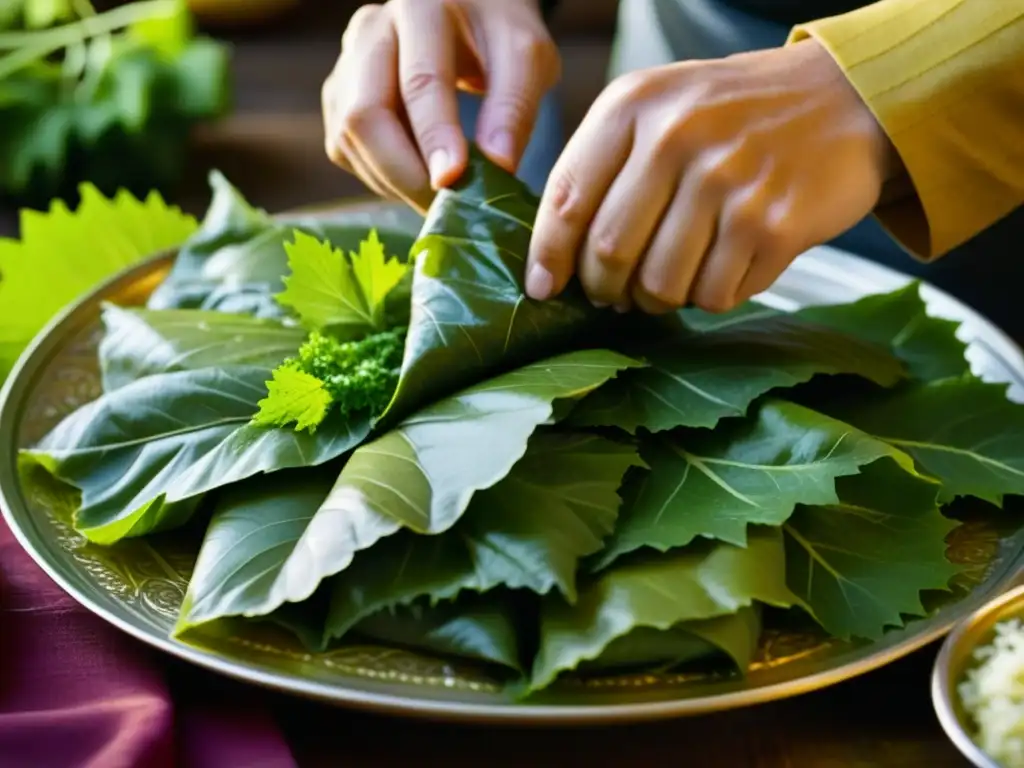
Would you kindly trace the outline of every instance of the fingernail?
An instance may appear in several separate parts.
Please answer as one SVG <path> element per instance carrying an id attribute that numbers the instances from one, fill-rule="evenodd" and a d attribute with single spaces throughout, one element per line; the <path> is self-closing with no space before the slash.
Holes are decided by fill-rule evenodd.
<path id="1" fill-rule="evenodd" d="M 511 164 L 515 150 L 515 144 L 514 139 L 511 133 L 502 129 L 494 132 L 490 135 L 487 143 L 487 147 L 490 153 L 506 160 Z"/>
<path id="2" fill-rule="evenodd" d="M 600 301 L 591 301 L 593 306 L 598 309 L 605 309 L 610 305 L 606 302 Z"/>
<path id="3" fill-rule="evenodd" d="M 629 304 L 621 303 L 614 306 L 614 311 L 620 314 L 624 314 L 630 311 L 631 307 Z"/>
<path id="4" fill-rule="evenodd" d="M 526 291 L 529 296 L 536 300 L 544 300 L 548 298 L 552 295 L 554 288 L 554 278 L 550 271 L 539 264 L 534 264 L 529 268 L 526 280 Z"/>
<path id="5" fill-rule="evenodd" d="M 428 166 L 432 185 L 436 188 L 440 186 L 441 181 L 449 171 L 451 167 L 451 158 L 449 152 L 445 149 L 436 149 L 430 155 L 428 161 Z"/>

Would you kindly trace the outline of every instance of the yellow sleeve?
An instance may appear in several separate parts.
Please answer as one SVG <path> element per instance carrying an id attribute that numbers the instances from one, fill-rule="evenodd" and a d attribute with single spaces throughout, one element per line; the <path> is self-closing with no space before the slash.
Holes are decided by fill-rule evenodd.
<path id="1" fill-rule="evenodd" d="M 895 202 L 882 205 L 874 212 L 889 231 L 913 254 L 926 261 L 940 256 L 991 225 L 1024 203 L 1024 0 L 883 0 L 853 12 L 799 26 L 791 32 L 789 43 L 813 36 L 829 51 L 891 139 L 907 171 L 915 193 Z"/>

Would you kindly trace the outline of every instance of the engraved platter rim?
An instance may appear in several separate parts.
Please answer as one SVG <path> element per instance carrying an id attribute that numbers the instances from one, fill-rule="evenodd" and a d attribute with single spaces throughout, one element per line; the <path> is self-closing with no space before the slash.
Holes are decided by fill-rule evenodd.
<path id="1" fill-rule="evenodd" d="M 21 546 L 62 589 L 100 618 L 148 645 L 197 665 L 246 682 L 313 699 L 371 711 L 455 722 L 557 726 L 627 723 L 703 714 L 773 701 L 824 688 L 882 667 L 933 642 L 992 598 L 1016 584 L 1024 570 L 1024 524 L 1010 535 L 991 534 L 978 545 L 992 558 L 979 582 L 962 597 L 949 601 L 925 618 L 917 619 L 869 644 L 824 643 L 777 658 L 767 655 L 747 678 L 653 680 L 648 676 L 585 680 L 573 689 L 530 703 L 515 703 L 463 668 L 381 647 L 350 648 L 337 655 L 316 655 L 284 649 L 277 638 L 234 633 L 230 628 L 187 644 L 168 635 L 176 600 L 180 603 L 186 577 L 159 547 L 140 540 L 128 557 L 99 555 L 64 523 L 25 494 L 17 473 L 17 452 L 39 382 L 60 377 L 59 356 L 98 321 L 100 302 L 116 298 L 127 303 L 140 301 L 153 289 L 173 260 L 174 251 L 159 254 L 117 275 L 55 317 L 26 350 L 0 392 L 0 511 Z M 808 304 L 847 302 L 867 294 L 896 290 L 912 280 L 901 273 L 829 247 L 819 247 L 800 257 L 760 301 L 783 310 Z M 959 321 L 972 369 L 986 380 L 1010 383 L 1011 398 L 1024 402 L 1024 355 L 1005 333 L 948 294 L 922 283 L 921 292 L 931 314 Z M 336 206 L 315 216 L 357 211 L 388 212 L 394 205 L 360 201 Z"/>

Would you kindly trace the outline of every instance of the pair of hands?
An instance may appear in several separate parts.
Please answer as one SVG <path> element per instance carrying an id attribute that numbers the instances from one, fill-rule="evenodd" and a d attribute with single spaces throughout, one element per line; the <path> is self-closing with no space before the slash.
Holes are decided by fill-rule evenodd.
<path id="1" fill-rule="evenodd" d="M 728 310 L 771 285 L 797 255 L 848 230 L 877 205 L 885 183 L 897 174 L 899 162 L 884 132 L 825 50 L 813 40 L 790 46 L 716 60 L 683 62 L 631 73 L 611 83 L 594 104 L 553 168 L 542 197 L 530 247 L 526 286 L 529 296 L 542 300 L 559 294 L 575 273 L 593 304 L 660 314 L 690 304 L 715 312 Z M 342 54 L 322 90 L 327 153 L 384 198 L 399 199 L 425 211 L 436 190 L 455 181 L 465 168 L 468 146 L 459 121 L 456 93 L 459 89 L 485 94 L 474 140 L 494 162 L 513 172 L 526 148 L 542 95 L 559 79 L 559 58 L 535 0 L 391 0 L 383 5 L 364 5 L 352 19 L 342 41 Z"/>

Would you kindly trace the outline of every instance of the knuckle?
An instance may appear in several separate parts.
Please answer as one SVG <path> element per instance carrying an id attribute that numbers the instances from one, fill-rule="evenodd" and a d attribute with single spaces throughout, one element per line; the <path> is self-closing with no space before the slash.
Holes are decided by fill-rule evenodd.
<path id="1" fill-rule="evenodd" d="M 607 102 L 613 107 L 620 107 L 624 105 L 632 105 L 646 97 L 651 92 L 650 77 L 642 71 L 635 71 L 621 75 L 613 80 L 611 84 L 606 88 L 602 95 Z"/>
<path id="2" fill-rule="evenodd" d="M 379 18 L 383 7 L 379 4 L 365 4 L 357 8 L 350 18 L 342 37 L 342 48 L 346 47 L 357 42 L 356 38 L 366 33 Z"/>
<path id="3" fill-rule="evenodd" d="M 442 122 L 430 121 L 423 123 L 414 123 L 414 129 L 421 148 L 426 152 L 439 147 L 450 147 L 457 146 L 462 139 L 458 128 Z"/>
<path id="4" fill-rule="evenodd" d="M 749 237 L 754 236 L 760 237 L 766 230 L 766 225 L 763 207 L 759 198 L 755 195 L 749 194 L 739 198 L 732 198 L 726 204 L 723 211 L 723 218 L 727 226 L 731 229 Z"/>
<path id="5" fill-rule="evenodd" d="M 557 69 L 559 62 L 558 50 L 550 38 L 527 33 L 520 36 L 512 42 L 512 50 L 518 61 L 522 62 L 533 71 L 546 75 L 553 68 Z"/>
<path id="6" fill-rule="evenodd" d="M 423 64 L 413 64 L 401 79 L 401 90 L 404 98 L 407 102 L 420 100 L 432 97 L 442 86 L 441 78 L 435 69 Z"/>
<path id="7" fill-rule="evenodd" d="M 588 250 L 596 262 L 609 271 L 618 273 L 632 265 L 627 251 L 622 246 L 623 237 L 617 230 L 604 228 L 595 228 L 588 239 Z"/>
<path id="8" fill-rule="evenodd" d="M 504 123 L 521 124 L 529 122 L 538 107 L 526 94 L 519 92 L 510 92 L 495 97 L 491 105 L 492 116 L 496 115 Z"/>
<path id="9" fill-rule="evenodd" d="M 583 212 L 579 204 L 580 198 L 574 173 L 568 167 L 554 171 L 548 185 L 547 205 L 554 217 L 567 225 L 582 225 L 584 221 Z"/>
<path id="10" fill-rule="evenodd" d="M 795 257 L 799 249 L 797 238 L 792 223 L 792 218 L 787 216 L 770 216 L 762 218 L 760 231 L 758 233 L 756 251 L 766 257 L 775 260 L 782 260 Z"/>
<path id="11" fill-rule="evenodd" d="M 360 105 L 349 107 L 340 117 L 338 123 L 339 130 L 345 135 L 366 136 L 372 132 L 374 124 L 378 122 L 383 108 L 379 106 Z"/>
<path id="12" fill-rule="evenodd" d="M 325 142 L 325 150 L 328 157 L 332 164 L 347 169 L 348 163 L 342 148 L 338 143 L 331 138 L 327 138 Z"/>
<path id="13" fill-rule="evenodd" d="M 723 194 L 734 188 L 739 178 L 739 174 L 733 153 L 728 150 L 719 149 L 705 152 L 694 165 L 690 172 L 696 176 L 696 182 L 701 189 L 714 193 Z"/>

